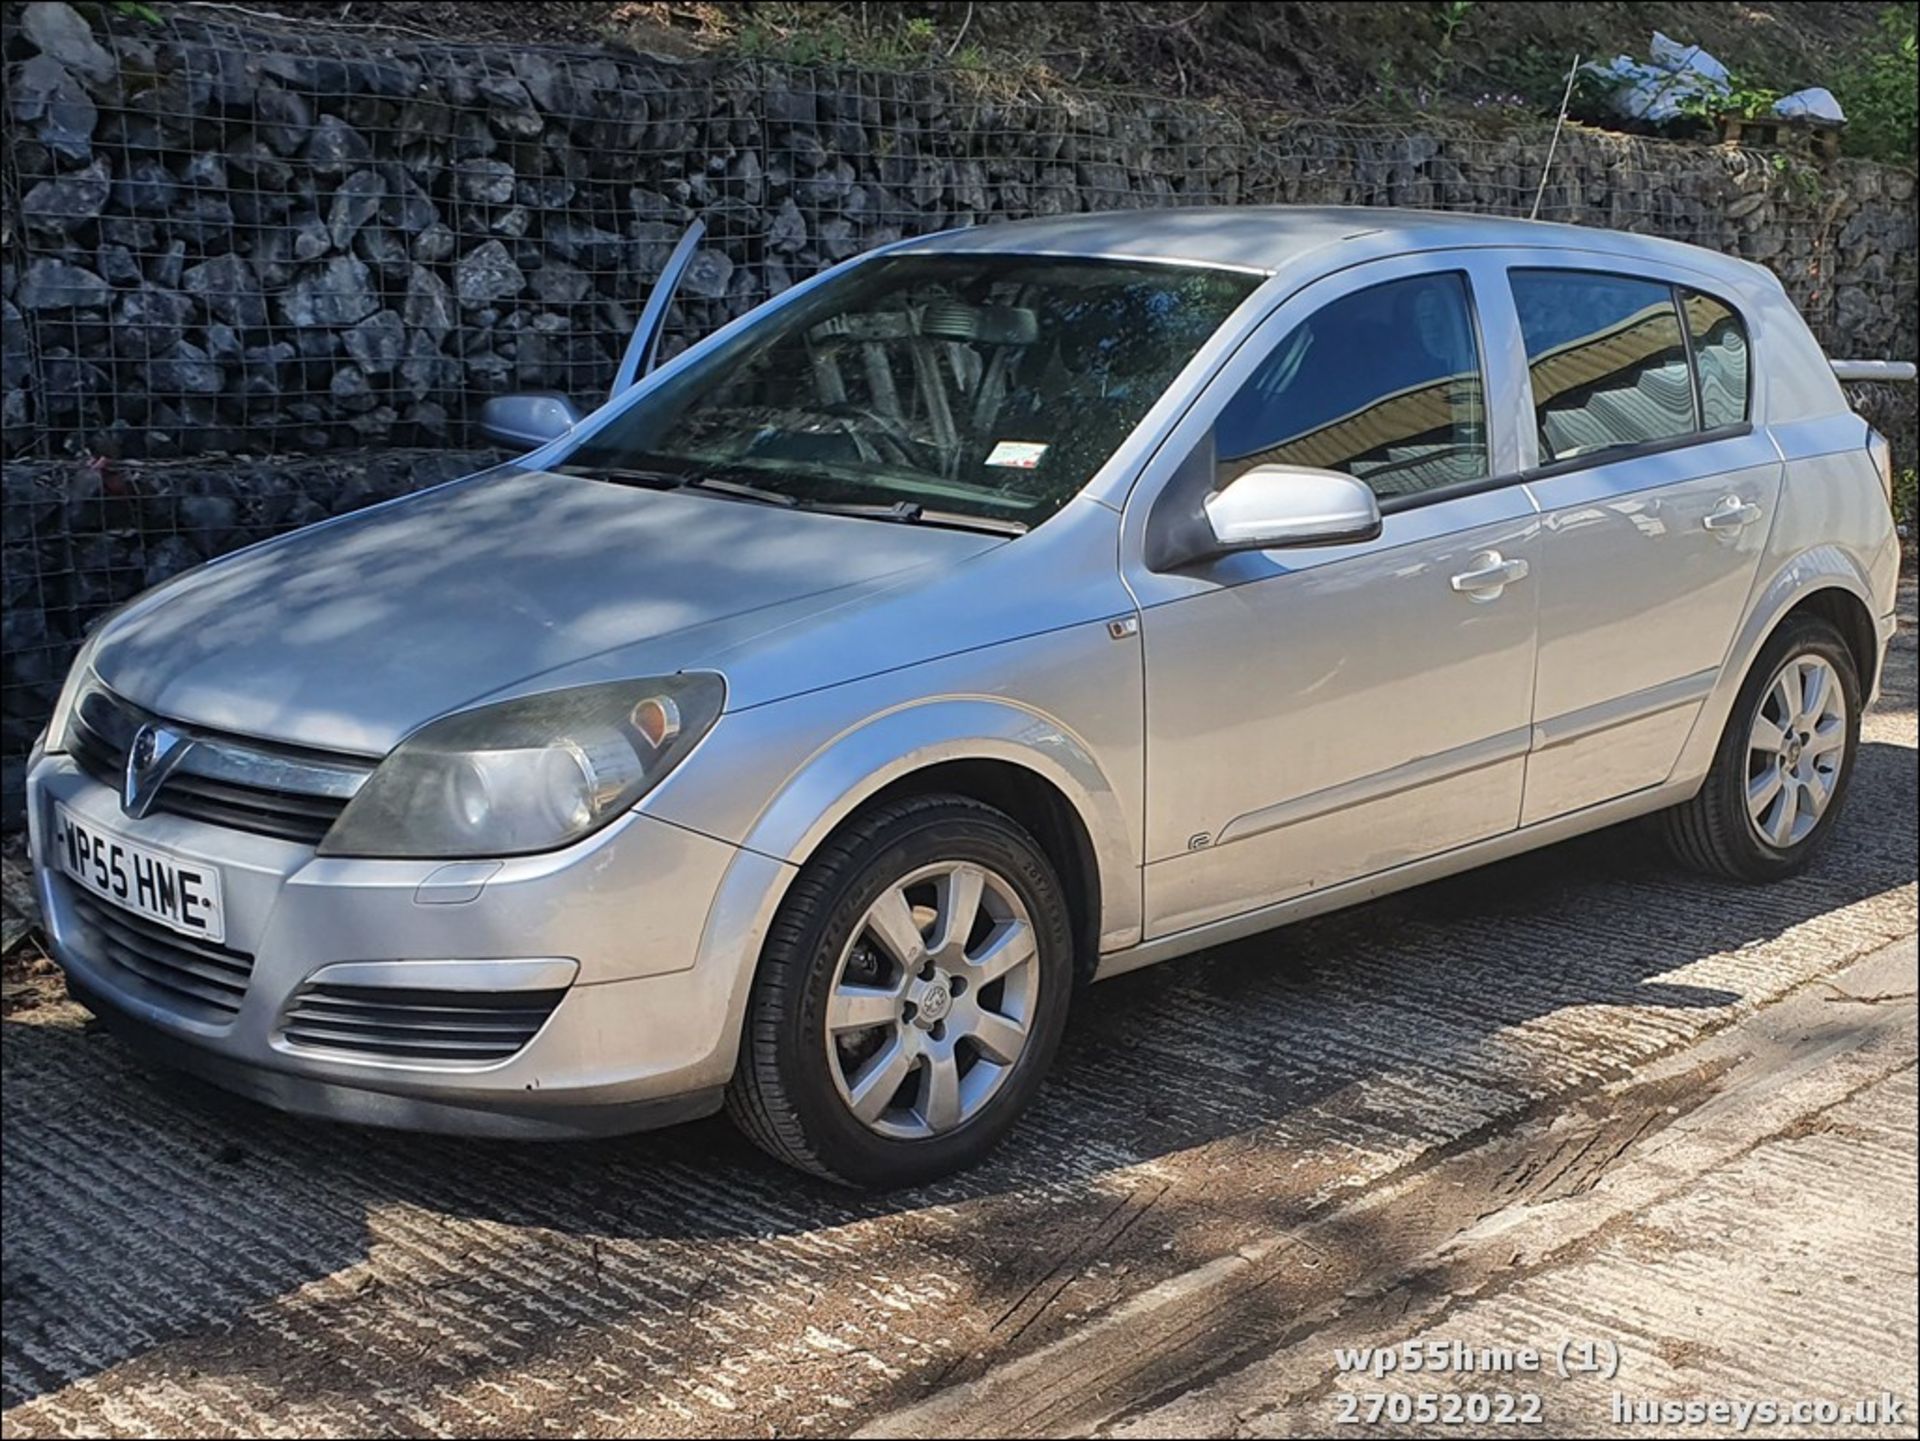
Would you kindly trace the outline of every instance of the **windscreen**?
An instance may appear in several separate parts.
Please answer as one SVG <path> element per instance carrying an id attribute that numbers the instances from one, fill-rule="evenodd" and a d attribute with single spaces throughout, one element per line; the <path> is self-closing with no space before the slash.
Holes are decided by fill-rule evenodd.
<path id="1" fill-rule="evenodd" d="M 1210 335 L 1259 283 L 1259 276 L 1208 268 L 1108 260 L 1007 255 L 904 255 L 860 264 L 761 320 L 667 380 L 570 453 L 562 464 L 574 473 L 647 474 L 660 481 L 727 481 L 806 503 L 900 505 L 1035 526 L 1085 486 Z"/>

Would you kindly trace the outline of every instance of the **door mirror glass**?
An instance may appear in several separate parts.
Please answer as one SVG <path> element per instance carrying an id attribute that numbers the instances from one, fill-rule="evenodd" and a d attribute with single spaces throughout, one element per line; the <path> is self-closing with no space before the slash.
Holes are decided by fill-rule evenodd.
<path id="1" fill-rule="evenodd" d="M 1254 467 L 1238 476 L 1223 490 L 1209 495 L 1202 504 L 1219 552 L 1259 550 L 1291 546 L 1336 544 L 1371 540 L 1380 534 L 1382 521 L 1377 499 L 1368 485 L 1346 474 L 1302 466 L 1271 464 Z"/>
<path id="2" fill-rule="evenodd" d="M 557 394 L 529 393 L 492 397 L 484 403 L 480 417 L 480 426 L 486 436 L 497 443 L 522 450 L 537 448 L 567 433 L 582 419 L 581 414 L 568 398 Z"/>

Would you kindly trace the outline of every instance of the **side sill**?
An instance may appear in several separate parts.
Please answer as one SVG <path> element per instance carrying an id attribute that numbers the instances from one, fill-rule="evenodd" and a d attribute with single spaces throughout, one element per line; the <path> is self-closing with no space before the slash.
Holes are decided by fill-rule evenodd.
<path id="1" fill-rule="evenodd" d="M 1638 792 L 1339 885 L 1158 938 L 1103 956 L 1094 980 L 1104 980 L 1200 950 L 1237 941 L 1260 932 L 1358 904 L 1656 811 L 1684 800 L 1698 787 L 1695 780 L 1671 780 Z"/>

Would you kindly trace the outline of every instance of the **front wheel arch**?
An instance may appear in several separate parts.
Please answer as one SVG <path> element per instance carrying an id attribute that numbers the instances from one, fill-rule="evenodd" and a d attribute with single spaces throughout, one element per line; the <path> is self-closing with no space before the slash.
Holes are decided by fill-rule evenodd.
<path id="1" fill-rule="evenodd" d="M 822 845 L 877 806 L 914 796 L 946 793 L 976 800 L 1006 814 L 1034 837 L 1060 877 L 1073 922 L 1076 979 L 1083 984 L 1092 979 L 1100 957 L 1102 889 L 1098 858 L 1086 821 L 1059 786 L 1037 771 L 1000 758 L 965 758 L 936 763 L 900 775 L 870 795 L 821 840 Z"/>
<path id="2" fill-rule="evenodd" d="M 962 696 L 928 700 L 875 716 L 837 736 L 794 770 L 760 812 L 739 844 L 792 865 L 803 865 L 838 830 L 876 800 L 941 789 L 983 801 L 1009 814 L 1042 841 L 1061 876 L 1076 894 L 1076 954 L 1092 968 L 1090 957 L 1139 942 L 1141 918 L 1138 798 L 1125 796 L 1095 758 L 1094 750 L 1070 729 L 1044 713 L 996 698 Z"/>

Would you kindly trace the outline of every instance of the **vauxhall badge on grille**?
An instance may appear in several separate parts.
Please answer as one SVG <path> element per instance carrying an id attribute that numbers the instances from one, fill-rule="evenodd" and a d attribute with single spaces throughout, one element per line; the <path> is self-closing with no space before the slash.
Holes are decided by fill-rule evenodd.
<path id="1" fill-rule="evenodd" d="M 142 725 L 136 733 L 128 753 L 121 798 L 122 809 L 127 816 L 138 818 L 147 814 L 162 783 L 191 747 L 190 738 L 164 726 L 149 723 Z"/>

